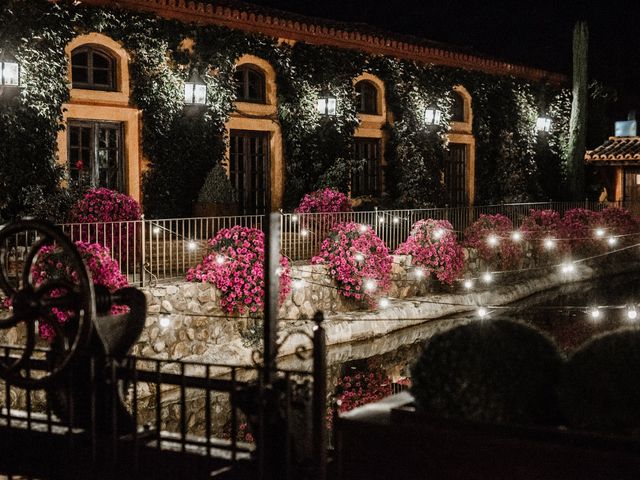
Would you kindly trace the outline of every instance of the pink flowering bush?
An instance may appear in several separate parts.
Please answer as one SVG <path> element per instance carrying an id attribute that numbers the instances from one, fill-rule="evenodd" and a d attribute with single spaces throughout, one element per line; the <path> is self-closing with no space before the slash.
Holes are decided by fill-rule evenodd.
<path id="1" fill-rule="evenodd" d="M 518 267 L 523 255 L 523 250 L 521 244 L 510 239 L 513 231 L 513 225 L 511 220 L 507 217 L 500 214 L 490 215 L 482 214 L 477 221 L 472 224 L 465 230 L 463 245 L 467 247 L 476 249 L 480 258 L 488 264 L 489 268 L 511 269 Z M 492 235 L 497 238 L 498 244 L 494 246 L 490 245 L 488 241 Z"/>
<path id="2" fill-rule="evenodd" d="M 640 224 L 636 218 L 625 208 L 613 207 L 609 207 L 598 213 L 598 226 L 604 229 L 607 235 L 628 235 L 628 237 L 620 239 L 622 243 L 630 244 L 638 242 L 638 236 L 629 234 L 634 234 L 640 232 Z"/>
<path id="3" fill-rule="evenodd" d="M 395 254 L 411 255 L 413 264 L 423 267 L 426 274 L 433 274 L 440 282 L 450 285 L 459 277 L 464 265 L 464 258 L 463 251 L 457 240 L 456 235 L 451 224 L 445 220 L 426 219 L 416 222 L 413 226 L 407 240 L 398 247 Z"/>
<path id="4" fill-rule="evenodd" d="M 556 258 L 556 256 L 566 253 L 569 247 L 568 242 L 557 240 L 562 228 L 562 219 L 560 215 L 557 211 L 551 209 L 541 210 L 531 209 L 529 215 L 523 219 L 520 229 L 525 240 L 531 243 L 535 256 L 540 259 L 544 258 L 548 261 Z M 546 239 L 554 239 L 554 248 L 551 250 L 545 247 L 544 243 Z"/>
<path id="5" fill-rule="evenodd" d="M 139 227 L 134 221 L 141 220 L 141 208 L 137 201 L 127 195 L 105 188 L 96 188 L 88 191 L 81 200 L 77 202 L 71 210 L 69 216 L 69 221 L 73 223 L 88 224 L 101 224 L 99 225 L 72 225 L 72 238 L 79 238 L 90 243 L 98 243 L 110 249 L 114 257 L 125 263 L 128 258 L 132 259 L 135 246 L 136 231 Z M 130 223 L 108 223 L 110 222 L 132 222 Z"/>
<path id="6" fill-rule="evenodd" d="M 214 238 L 209 240 L 208 250 L 201 263 L 187 272 L 186 280 L 212 283 L 221 292 L 220 307 L 229 314 L 235 313 L 242 314 L 256 314 L 263 311 L 265 286 L 264 281 L 264 234 L 260 229 L 236 226 L 232 228 L 220 230 Z M 282 303 L 291 288 L 291 274 L 288 260 L 284 257 L 280 258 L 280 302 Z"/>
<path id="7" fill-rule="evenodd" d="M 351 200 L 343 193 L 327 187 L 305 195 L 302 199 L 299 205 L 295 210 L 296 213 L 324 213 L 347 212 L 352 211 Z"/>
<path id="8" fill-rule="evenodd" d="M 78 241 L 75 245 L 90 273 L 94 284 L 104 286 L 113 292 L 128 285 L 128 279 L 121 273 L 118 263 L 111 256 L 108 248 L 98 244 Z M 46 246 L 41 249 L 31 272 L 32 279 L 36 288 L 46 281 L 60 279 L 73 283 L 78 283 L 78 275 L 76 270 L 70 267 L 70 263 L 63 251 L 54 246 Z M 62 326 L 75 316 L 73 312 L 52 308 L 50 318 L 39 323 L 39 334 L 44 340 L 52 341 L 55 337 L 55 332 L 52 321 Z M 126 313 L 127 307 L 114 305 L 111 310 L 112 315 Z M 52 298 L 64 295 L 64 291 L 60 289 L 51 291 Z"/>
<path id="9" fill-rule="evenodd" d="M 319 254 L 311 259 L 313 264 L 326 264 L 331 275 L 337 283 L 339 293 L 348 298 L 352 298 L 359 301 L 364 300 L 372 306 L 376 305 L 378 296 L 387 291 L 390 286 L 390 275 L 392 264 L 392 259 L 387 248 L 384 243 L 370 226 L 350 222 L 335 225 L 324 240 L 321 246 Z"/>
<path id="10" fill-rule="evenodd" d="M 598 213 L 593 211 L 581 208 L 577 208 L 566 211 L 562 219 L 560 235 L 563 239 L 563 242 L 567 242 L 573 256 L 578 257 L 583 257 L 595 254 L 602 251 L 606 245 L 603 240 L 595 238 L 594 233 L 595 229 L 599 227 L 600 217 Z"/>

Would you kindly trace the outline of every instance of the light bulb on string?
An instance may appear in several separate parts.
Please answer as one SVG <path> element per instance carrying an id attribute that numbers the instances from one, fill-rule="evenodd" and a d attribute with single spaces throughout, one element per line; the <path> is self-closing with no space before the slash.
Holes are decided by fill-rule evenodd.
<path id="1" fill-rule="evenodd" d="M 483 272 L 482 278 L 483 282 L 487 283 L 487 284 L 492 282 L 493 280 L 493 274 L 492 276 L 491 272 L 485 272 L 484 274 Z"/>
<path id="2" fill-rule="evenodd" d="M 153 230 L 153 234 L 157 236 L 158 235 L 159 235 L 161 231 L 159 227 L 154 227 Z"/>
<path id="3" fill-rule="evenodd" d="M 195 241 L 191 240 L 188 243 L 188 249 L 192 251 L 196 249 L 197 247 L 197 245 Z"/>
<path id="4" fill-rule="evenodd" d="M 477 314 L 480 319 L 484 319 L 485 318 L 489 315 L 489 311 L 484 307 L 480 307 L 477 311 Z"/>
<path id="5" fill-rule="evenodd" d="M 546 238 L 543 243 L 544 246 L 546 250 L 551 250 L 555 248 L 555 243 L 554 239 L 550 238 Z"/>
<path id="6" fill-rule="evenodd" d="M 386 221 L 385 220 L 383 216 L 379 216 L 378 218 L 378 222 L 381 224 L 382 224 Z"/>
<path id="7" fill-rule="evenodd" d="M 168 328 L 171 324 L 171 319 L 170 315 L 160 315 L 158 324 L 159 322 L 160 327 L 164 329 Z"/>
<path id="8" fill-rule="evenodd" d="M 292 287 L 297 290 L 302 289 L 305 285 L 305 281 L 302 279 L 297 279 L 292 282 Z"/>
<path id="9" fill-rule="evenodd" d="M 589 314 L 592 320 L 596 321 L 600 319 L 601 315 L 601 312 L 599 308 L 598 307 L 594 307 L 590 310 Z"/>
<path id="10" fill-rule="evenodd" d="M 293 214 L 291 217 L 291 222 L 293 223 L 297 223 L 299 219 L 298 215 L 297 214 Z"/>
<path id="11" fill-rule="evenodd" d="M 600 238 L 604 237 L 605 233 L 605 232 L 603 228 L 597 228 L 595 231 L 595 236 L 599 238 Z"/>
<path id="12" fill-rule="evenodd" d="M 369 225 L 361 224 L 359 228 L 359 232 L 362 234 L 367 232 L 368 228 L 368 226 Z"/>
<path id="13" fill-rule="evenodd" d="M 636 309 L 634 306 L 627 308 L 627 318 L 631 321 L 635 321 L 637 318 L 638 314 Z"/>
<path id="14" fill-rule="evenodd" d="M 609 245 L 610 246 L 614 246 L 616 245 L 618 241 L 617 237 L 611 236 L 610 236 L 607 241 L 607 242 Z"/>
<path id="15" fill-rule="evenodd" d="M 220 255 L 217 255 L 215 260 L 218 265 L 222 265 L 224 264 L 226 260 L 224 256 L 219 254 Z"/>
<path id="16" fill-rule="evenodd" d="M 371 279 L 367 279 L 366 281 L 365 279 L 364 286 L 365 290 L 370 292 L 375 290 L 377 287 L 377 283 L 375 280 Z"/>
<path id="17" fill-rule="evenodd" d="M 354 259 L 357 261 L 355 262 L 363 262 L 365 258 L 363 254 L 359 252 L 358 252 L 354 255 Z"/>
<path id="18" fill-rule="evenodd" d="M 275 271 L 276 276 L 281 277 L 284 272 L 284 271 L 283 267 L 277 267 Z"/>
<path id="19" fill-rule="evenodd" d="M 400 222 L 400 218 L 396 216 L 393 217 L 393 222 L 394 224 L 398 224 Z"/>
<path id="20" fill-rule="evenodd" d="M 520 242 L 522 239 L 522 235 L 520 231 L 513 231 L 511 235 L 511 239 L 515 242 Z"/>
<path id="21" fill-rule="evenodd" d="M 495 235 L 492 234 L 487 237 L 487 241 L 488 245 L 493 247 L 498 245 L 499 241 L 499 238 Z"/>
<path id="22" fill-rule="evenodd" d="M 562 273 L 566 274 L 570 274 L 574 272 L 575 271 L 575 267 L 574 263 L 570 262 L 566 262 L 561 265 L 561 269 Z"/>
<path id="23" fill-rule="evenodd" d="M 444 234 L 445 233 L 443 229 L 439 228 L 435 230 L 434 229 L 433 235 L 436 240 L 438 240 L 442 238 Z"/>
<path id="24" fill-rule="evenodd" d="M 469 290 L 473 288 L 473 281 L 470 279 L 466 279 L 465 281 L 464 279 L 463 285 L 466 290 Z"/>
<path id="25" fill-rule="evenodd" d="M 379 302 L 379 307 L 383 309 L 389 307 L 390 303 L 389 299 L 385 298 L 381 298 Z"/>
<path id="26" fill-rule="evenodd" d="M 307 237 L 309 234 L 309 230 L 307 229 L 302 229 L 301 228 L 300 233 L 302 237 Z"/>
<path id="27" fill-rule="evenodd" d="M 418 267 L 417 266 L 414 270 L 414 274 L 416 278 L 417 279 L 419 280 L 423 278 L 425 274 L 424 270 L 422 268 Z"/>

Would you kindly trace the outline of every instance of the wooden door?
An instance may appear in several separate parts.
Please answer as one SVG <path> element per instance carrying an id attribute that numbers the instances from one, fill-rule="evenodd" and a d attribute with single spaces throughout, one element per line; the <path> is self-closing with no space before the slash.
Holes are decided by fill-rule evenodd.
<path id="1" fill-rule="evenodd" d="M 445 157 L 444 180 L 446 188 L 449 206 L 464 206 L 468 204 L 467 185 L 467 144 L 461 144 L 451 143 Z"/>
<path id="2" fill-rule="evenodd" d="M 237 195 L 240 212 L 245 215 L 264 214 L 271 208 L 270 190 L 269 134 L 265 132 L 238 130 L 231 130 L 230 135 L 230 178 Z"/>
<path id="3" fill-rule="evenodd" d="M 627 204 L 629 209 L 636 213 L 640 212 L 640 168 L 634 167 L 624 167 L 624 196 L 623 201 Z"/>

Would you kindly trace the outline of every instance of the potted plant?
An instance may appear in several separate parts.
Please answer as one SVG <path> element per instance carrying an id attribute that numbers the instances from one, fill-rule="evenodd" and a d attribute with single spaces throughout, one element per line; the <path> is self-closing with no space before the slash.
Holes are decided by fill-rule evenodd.
<path id="1" fill-rule="evenodd" d="M 212 217 L 238 214 L 238 205 L 234 201 L 235 197 L 235 193 L 224 168 L 219 162 L 211 170 L 208 174 L 198 196 L 198 200 L 194 203 L 193 214 L 196 217 Z"/>

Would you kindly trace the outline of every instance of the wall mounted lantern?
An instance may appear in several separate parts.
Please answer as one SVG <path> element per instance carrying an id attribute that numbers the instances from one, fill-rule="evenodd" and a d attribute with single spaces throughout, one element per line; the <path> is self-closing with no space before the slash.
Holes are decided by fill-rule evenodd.
<path id="1" fill-rule="evenodd" d="M 424 121 L 427 126 L 435 126 L 440 125 L 442 114 L 435 103 L 426 107 L 424 114 Z"/>
<path id="2" fill-rule="evenodd" d="M 324 92 L 320 94 L 317 100 L 317 110 L 320 115 L 327 116 L 335 116 L 337 108 L 337 101 L 336 97 L 328 92 Z"/>
<path id="3" fill-rule="evenodd" d="M 205 105 L 207 101 L 207 85 L 198 74 L 195 70 L 193 72 L 189 80 L 184 84 L 184 102 L 188 105 Z"/>
<path id="4" fill-rule="evenodd" d="M 538 132 L 542 133 L 546 133 L 550 132 L 551 128 L 552 122 L 551 118 L 544 114 L 538 116 L 536 123 L 536 128 Z"/>
<path id="5" fill-rule="evenodd" d="M 0 52 L 0 86 L 17 87 L 20 85 L 20 65 L 14 57 L 5 53 Z"/>

